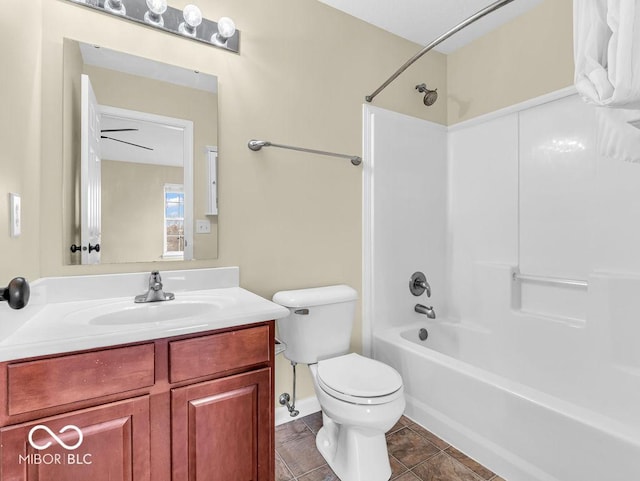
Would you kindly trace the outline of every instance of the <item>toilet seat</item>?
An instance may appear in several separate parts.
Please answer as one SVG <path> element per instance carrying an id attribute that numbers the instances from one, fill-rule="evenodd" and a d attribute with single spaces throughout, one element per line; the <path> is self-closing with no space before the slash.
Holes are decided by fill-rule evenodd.
<path id="1" fill-rule="evenodd" d="M 317 375 L 318 383 L 324 392 L 340 400 L 355 404 L 371 405 L 388 403 L 403 395 L 403 387 L 401 375 L 393 368 L 381 362 L 353 353 L 317 362 Z"/>

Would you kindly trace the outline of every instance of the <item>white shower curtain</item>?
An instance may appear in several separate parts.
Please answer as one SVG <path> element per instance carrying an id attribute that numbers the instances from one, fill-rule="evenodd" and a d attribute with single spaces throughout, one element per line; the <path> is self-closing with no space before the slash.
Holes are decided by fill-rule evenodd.
<path id="1" fill-rule="evenodd" d="M 640 120 L 640 0 L 574 0 L 574 32 L 575 84 L 578 91 L 584 100 L 597 106 L 598 136 L 598 145 L 600 153 L 609 157 L 640 163 L 640 128 L 634 127 L 633 123 Z"/>

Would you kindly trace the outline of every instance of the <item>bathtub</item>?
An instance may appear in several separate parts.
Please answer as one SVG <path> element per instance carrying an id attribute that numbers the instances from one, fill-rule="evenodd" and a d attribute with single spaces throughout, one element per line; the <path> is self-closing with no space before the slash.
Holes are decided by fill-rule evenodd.
<path id="1" fill-rule="evenodd" d="M 640 432 L 638 392 L 624 386 L 609 390 L 607 382 L 600 383 L 594 370 L 588 370 L 589 376 L 573 369 L 572 360 L 564 360 L 555 370 L 543 361 L 526 367 L 518 355 L 517 341 L 511 350 L 500 349 L 495 336 L 473 324 L 436 320 L 376 331 L 373 335 L 373 356 L 397 369 L 403 377 L 407 404 L 406 415 L 509 481 L 640 481 Z M 538 345 L 542 360 L 555 356 L 551 347 L 547 355 L 545 344 Z M 418 331 L 425 327 L 429 335 L 425 341 L 419 340 Z M 600 373 L 610 378 L 608 370 L 599 369 Z"/>

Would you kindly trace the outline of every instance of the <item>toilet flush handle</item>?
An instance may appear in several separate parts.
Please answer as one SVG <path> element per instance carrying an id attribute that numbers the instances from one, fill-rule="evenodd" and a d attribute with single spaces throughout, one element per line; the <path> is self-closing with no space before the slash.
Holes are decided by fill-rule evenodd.
<path id="1" fill-rule="evenodd" d="M 308 315 L 309 313 L 309 309 L 305 308 L 303 309 L 298 309 L 294 311 L 295 314 L 302 315 Z"/>

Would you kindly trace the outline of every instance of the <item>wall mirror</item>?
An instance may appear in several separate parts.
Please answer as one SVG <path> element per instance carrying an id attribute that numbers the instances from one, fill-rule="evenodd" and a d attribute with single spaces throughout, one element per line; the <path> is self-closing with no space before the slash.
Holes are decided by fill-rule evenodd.
<path id="1" fill-rule="evenodd" d="M 218 137 L 217 78 L 213 75 L 169 65 L 69 39 L 64 39 L 63 70 L 64 199 L 65 259 L 67 264 L 83 264 L 168 261 L 217 258 L 217 151 Z"/>

